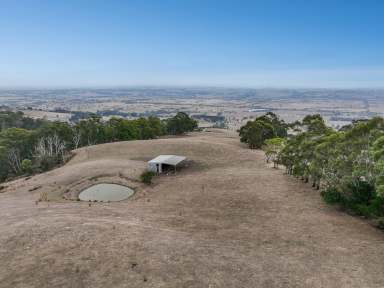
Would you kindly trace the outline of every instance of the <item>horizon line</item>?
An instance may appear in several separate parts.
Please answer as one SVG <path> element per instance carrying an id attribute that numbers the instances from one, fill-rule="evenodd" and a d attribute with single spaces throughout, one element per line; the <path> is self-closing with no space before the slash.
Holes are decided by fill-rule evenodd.
<path id="1" fill-rule="evenodd" d="M 353 87 L 341 86 L 300 86 L 302 85 L 294 86 L 250 86 L 244 85 L 240 86 L 232 85 L 184 85 L 171 84 L 157 85 L 152 84 L 144 85 L 135 85 L 130 85 L 29 85 L 7 86 L 0 86 L 0 90 L 71 90 L 90 89 L 95 90 L 108 89 L 112 90 L 125 89 L 143 89 L 160 88 L 164 89 L 169 88 L 202 89 L 235 89 L 268 90 L 340 90 L 384 90 L 384 86 L 357 86 Z"/>

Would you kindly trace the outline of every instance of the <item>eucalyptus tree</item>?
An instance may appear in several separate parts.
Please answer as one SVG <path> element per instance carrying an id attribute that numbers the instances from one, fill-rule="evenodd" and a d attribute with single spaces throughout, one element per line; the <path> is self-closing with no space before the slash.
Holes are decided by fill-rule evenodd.
<path id="1" fill-rule="evenodd" d="M 384 136 L 382 136 L 377 138 L 373 144 L 371 149 L 372 155 L 375 161 L 374 168 L 375 175 L 375 179 L 374 180 L 377 193 L 382 197 L 384 197 Z"/>
<path id="2" fill-rule="evenodd" d="M 261 120 L 256 120 L 254 121 L 248 121 L 247 124 L 242 127 L 239 132 L 241 142 L 247 143 L 250 149 L 259 149 L 264 145 L 265 140 L 275 137 L 275 132 L 273 127 L 271 124 Z"/>
<path id="3" fill-rule="evenodd" d="M 278 166 L 281 162 L 281 152 L 284 147 L 286 140 L 283 138 L 279 137 L 275 137 L 270 139 L 265 140 L 265 144 L 263 148 L 265 152 L 267 163 L 271 160 L 274 164 L 274 168 L 278 168 Z"/>
<path id="4" fill-rule="evenodd" d="M 87 119 L 84 119 L 79 121 L 76 125 L 76 127 L 81 135 L 80 144 L 80 146 L 88 146 L 100 143 L 104 143 L 106 139 L 105 140 L 105 135 L 104 124 L 101 120 L 101 117 L 97 115 L 93 114 Z"/>
<path id="5" fill-rule="evenodd" d="M 0 134 L 0 145 L 2 152 L 2 162 L 0 166 L 3 166 L 4 172 L 10 173 L 16 175 L 20 173 L 21 169 L 21 163 L 23 159 L 32 157 L 33 137 L 33 132 L 25 129 L 19 128 L 7 128 L 9 129 L 2 130 Z"/>
<path id="6" fill-rule="evenodd" d="M 184 133 L 192 131 L 198 127 L 198 125 L 197 121 L 193 119 L 187 114 L 183 112 L 178 112 L 175 116 L 170 118 L 165 121 L 166 123 L 166 127 L 167 133 L 173 135 L 177 135 L 184 134 Z"/>
<path id="7" fill-rule="evenodd" d="M 269 112 L 269 113 L 259 117 L 252 121 L 248 121 L 245 125 L 240 128 L 239 131 L 240 141 L 248 144 L 251 149 L 260 149 L 264 144 L 266 140 L 276 137 L 282 137 L 282 138 L 287 136 L 287 126 L 284 121 L 280 119 L 273 113 Z"/>

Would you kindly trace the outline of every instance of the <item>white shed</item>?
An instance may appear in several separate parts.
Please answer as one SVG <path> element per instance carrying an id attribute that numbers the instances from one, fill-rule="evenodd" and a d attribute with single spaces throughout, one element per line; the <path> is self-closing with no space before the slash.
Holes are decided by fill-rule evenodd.
<path id="1" fill-rule="evenodd" d="M 148 162 L 148 170 L 157 173 L 162 173 L 164 169 L 163 165 L 172 166 L 176 169 L 176 166 L 182 162 L 187 158 L 183 156 L 173 155 L 160 155 L 155 158 L 149 161 Z"/>

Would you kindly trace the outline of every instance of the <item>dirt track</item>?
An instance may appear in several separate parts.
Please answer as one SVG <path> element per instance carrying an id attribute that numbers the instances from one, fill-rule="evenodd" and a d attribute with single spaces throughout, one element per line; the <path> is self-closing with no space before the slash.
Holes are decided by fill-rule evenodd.
<path id="1" fill-rule="evenodd" d="M 240 145 L 237 137 L 220 132 L 210 132 L 181 138 L 115 143 L 80 149 L 70 163 L 54 171 L 25 180 L 21 179 L 8 184 L 4 193 L 0 193 L 0 287 L 225 287 L 332 287 L 343 288 L 384 287 L 384 233 L 372 227 L 360 219 L 342 213 L 324 204 L 316 191 L 292 178 L 285 176 L 282 171 L 266 167 L 261 152 L 247 149 Z M 117 203 L 85 203 L 60 199 L 64 192 L 102 181 L 121 181 L 136 187 L 138 193 L 129 200 Z M 145 166 L 144 160 L 162 153 L 185 155 L 196 162 L 174 176 L 164 176 L 157 179 L 152 187 L 145 187 L 135 180 Z M 47 192 L 52 201 L 34 204 L 42 191 Z"/>

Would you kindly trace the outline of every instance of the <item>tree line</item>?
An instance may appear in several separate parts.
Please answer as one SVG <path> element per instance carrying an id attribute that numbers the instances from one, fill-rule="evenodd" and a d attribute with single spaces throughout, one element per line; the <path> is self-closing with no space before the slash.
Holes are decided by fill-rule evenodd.
<path id="1" fill-rule="evenodd" d="M 130 120 L 119 118 L 112 118 L 104 122 L 100 116 L 93 115 L 72 125 L 64 122 L 54 122 L 43 120 L 37 120 L 26 117 L 20 112 L 0 111 L 0 183 L 15 176 L 26 175 L 46 171 L 63 163 L 69 158 L 71 150 L 90 145 L 120 141 L 153 139 L 165 135 L 178 135 L 197 129 L 197 122 L 185 113 L 179 112 L 173 117 L 162 120 L 156 117 L 141 118 Z"/>
<path id="2" fill-rule="evenodd" d="M 326 202 L 339 205 L 344 208 L 359 215 L 380 219 L 379 223 L 384 224 L 384 194 L 384 119 L 380 117 L 355 121 L 337 130 L 327 126 L 323 118 L 319 115 L 309 115 L 300 121 L 292 123 L 286 123 L 271 112 L 250 121 L 239 130 L 241 141 L 247 143 L 250 148 L 262 148 L 265 152 L 267 162 L 272 161 L 276 167 L 280 164 L 285 165 L 286 173 L 310 183 L 315 189 L 319 189 Z"/>

